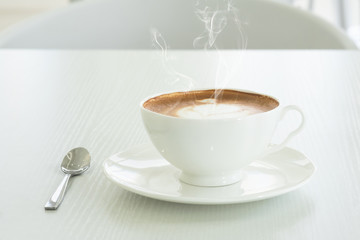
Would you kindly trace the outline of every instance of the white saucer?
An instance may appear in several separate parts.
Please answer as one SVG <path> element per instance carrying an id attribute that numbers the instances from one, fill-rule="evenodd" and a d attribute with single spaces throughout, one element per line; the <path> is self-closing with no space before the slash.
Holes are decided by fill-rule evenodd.
<path id="1" fill-rule="evenodd" d="M 162 157 L 151 144 L 144 144 L 119 153 L 111 157 L 105 161 L 103 166 L 106 176 L 111 180 L 125 189 L 141 195 L 156 199 L 174 202 L 192 204 L 223 204 L 240 203 L 261 200 L 277 196 L 291 191 L 303 185 L 308 181 L 315 171 L 315 167 L 310 160 L 305 157 L 302 153 L 290 148 L 285 148 L 278 152 L 269 155 L 260 160 L 254 162 L 243 168 L 244 174 L 244 178 L 239 182 L 231 185 L 220 187 L 199 187 L 186 184 L 179 180 L 180 170 L 172 166 L 165 160 Z"/>

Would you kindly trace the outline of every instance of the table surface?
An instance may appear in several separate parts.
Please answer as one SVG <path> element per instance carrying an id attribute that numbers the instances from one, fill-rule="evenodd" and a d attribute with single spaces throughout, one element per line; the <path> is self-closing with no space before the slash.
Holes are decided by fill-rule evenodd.
<path id="1" fill-rule="evenodd" d="M 108 51 L 0 50 L 0 239 L 291 239 L 360 239 L 360 52 L 354 51 L 222 51 L 218 52 L 188 51 L 169 51 L 166 56 L 158 51 Z M 317 167 L 317 171 L 309 183 L 293 192 L 267 200 L 242 204 L 203 206 L 172 203 L 147 198 L 124 190 L 107 179 L 103 173 L 102 165 L 106 158 L 118 152 L 148 141 L 139 113 L 139 102 L 148 95 L 168 90 L 216 86 L 220 87 L 241 88 L 274 95 L 285 104 L 296 104 L 304 110 L 308 121 L 305 128 L 289 145 L 307 155 Z M 92 158 L 91 169 L 82 175 L 72 178 L 63 203 L 57 211 L 44 211 L 44 205 L 64 176 L 60 169 L 61 160 L 68 150 L 82 145 L 90 151 Z M 281 123 L 278 139 L 292 128 L 291 118 Z"/>

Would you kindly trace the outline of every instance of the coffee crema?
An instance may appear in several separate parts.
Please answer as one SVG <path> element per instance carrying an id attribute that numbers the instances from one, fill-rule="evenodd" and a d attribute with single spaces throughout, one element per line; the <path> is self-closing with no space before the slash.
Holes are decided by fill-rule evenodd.
<path id="1" fill-rule="evenodd" d="M 177 92 L 160 95 L 149 99 L 143 104 L 144 108 L 157 113 L 173 117 L 193 119 L 216 119 L 231 118 L 240 119 L 247 116 L 255 114 L 269 111 L 279 106 L 279 102 L 271 97 L 259 94 L 226 89 L 220 90 L 211 89 L 209 90 L 199 90 L 184 92 Z"/>

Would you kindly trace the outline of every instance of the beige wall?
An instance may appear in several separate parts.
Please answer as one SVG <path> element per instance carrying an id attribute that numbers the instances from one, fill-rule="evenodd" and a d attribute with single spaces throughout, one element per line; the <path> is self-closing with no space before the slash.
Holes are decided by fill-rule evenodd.
<path id="1" fill-rule="evenodd" d="M 7 28 L 7 27 L 24 20 L 32 16 L 57 8 L 66 6 L 69 2 L 69 0 L 0 0 L 0 31 Z"/>
<path id="2" fill-rule="evenodd" d="M 48 8 L 66 5 L 69 1 L 70 0 L 0 0 L 0 8 Z"/>

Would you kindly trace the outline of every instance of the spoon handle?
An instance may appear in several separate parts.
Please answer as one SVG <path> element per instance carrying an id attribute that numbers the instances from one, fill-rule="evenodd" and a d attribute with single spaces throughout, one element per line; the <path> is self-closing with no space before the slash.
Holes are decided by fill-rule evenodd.
<path id="1" fill-rule="evenodd" d="M 71 174 L 66 174 L 64 178 L 54 193 L 45 205 L 45 209 L 48 210 L 56 210 L 61 203 L 64 197 L 68 183 L 69 180 L 71 176 Z"/>

